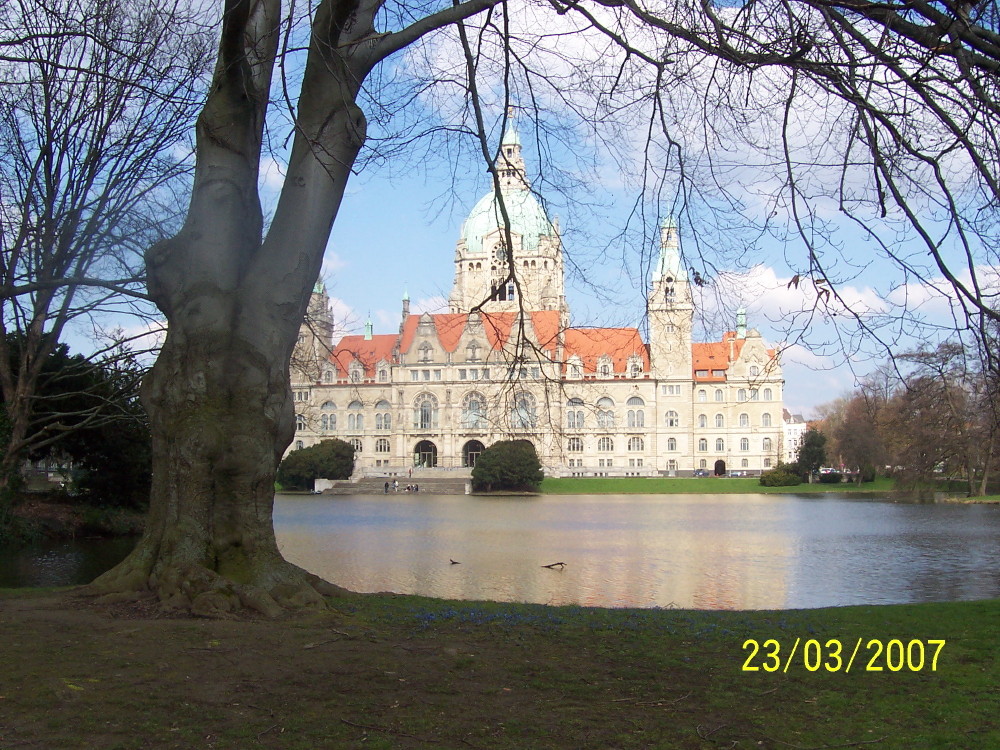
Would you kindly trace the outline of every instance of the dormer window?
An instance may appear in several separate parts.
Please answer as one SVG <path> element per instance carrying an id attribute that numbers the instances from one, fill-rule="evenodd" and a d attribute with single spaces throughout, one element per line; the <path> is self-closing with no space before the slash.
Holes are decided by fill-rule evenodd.
<path id="1" fill-rule="evenodd" d="M 606 354 L 599 359 L 597 370 L 600 377 L 608 378 L 612 376 L 613 372 L 613 367 L 611 359 Z"/>
<path id="2" fill-rule="evenodd" d="M 355 361 L 351 363 L 349 370 L 349 378 L 350 382 L 355 383 L 362 382 L 364 375 L 364 369 L 360 362 Z"/>

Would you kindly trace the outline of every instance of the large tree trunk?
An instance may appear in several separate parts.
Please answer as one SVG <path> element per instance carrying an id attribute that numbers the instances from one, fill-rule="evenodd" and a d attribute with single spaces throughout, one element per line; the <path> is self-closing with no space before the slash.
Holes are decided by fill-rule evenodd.
<path id="1" fill-rule="evenodd" d="M 272 615 L 282 607 L 316 604 L 339 589 L 285 561 L 278 551 L 271 521 L 276 467 L 293 436 L 294 422 L 288 364 L 350 171 L 364 138 L 365 120 L 354 102 L 363 73 L 330 56 L 331 42 L 314 34 L 285 185 L 266 239 L 257 190 L 260 151 L 276 45 L 280 2 L 229 0 L 224 18 L 219 63 L 211 93 L 198 124 L 198 162 L 190 210 L 182 233 L 146 253 L 149 292 L 168 319 L 168 334 L 158 359 L 142 388 L 152 430 L 153 480 L 148 527 L 138 547 L 123 563 L 93 582 L 99 592 L 153 591 L 167 604 L 210 615 L 249 606 Z M 332 3 L 325 2 L 317 16 L 317 27 L 329 29 Z"/>
<path id="2" fill-rule="evenodd" d="M 259 163 L 272 69 L 278 51 L 281 0 L 226 0 L 218 63 L 209 97 L 198 123 L 197 164 L 192 199 L 185 225 L 179 236 L 146 252 L 149 293 L 168 319 L 167 340 L 142 390 L 153 436 L 153 484 L 148 527 L 136 550 L 121 564 L 96 580 L 92 586 L 100 592 L 154 591 L 165 603 L 210 615 L 248 606 L 272 615 L 281 609 L 321 603 L 321 595 L 342 591 L 285 561 L 277 549 L 272 524 L 273 486 L 277 463 L 293 437 L 294 417 L 289 380 L 289 362 L 350 172 L 365 138 L 365 117 L 354 102 L 364 79 L 378 61 L 430 31 L 493 5 L 500 0 L 475 0 L 445 8 L 394 34 L 376 33 L 373 18 L 382 5 L 375 0 L 323 0 L 316 9 L 296 117 L 295 137 L 281 195 L 265 238 L 258 192 Z"/>

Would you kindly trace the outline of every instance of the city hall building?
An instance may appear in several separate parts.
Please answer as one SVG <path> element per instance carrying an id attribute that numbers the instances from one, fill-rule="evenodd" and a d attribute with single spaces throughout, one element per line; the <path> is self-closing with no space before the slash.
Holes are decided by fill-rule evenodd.
<path id="1" fill-rule="evenodd" d="M 455 274 L 447 314 L 411 314 L 404 296 L 399 331 L 375 335 L 369 321 L 363 333 L 331 341 L 329 302 L 322 285 L 317 286 L 293 360 L 292 380 L 297 416 L 294 450 L 333 436 L 352 443 L 356 450 L 356 473 L 397 475 L 413 468 L 468 469 L 484 449 L 500 439 L 524 439 L 533 442 L 548 476 L 641 476 L 744 472 L 755 474 L 777 464 L 782 451 L 783 377 L 777 356 L 739 314 L 736 327 L 711 343 L 692 343 L 693 301 L 691 282 L 680 255 L 676 225 L 668 219 L 661 228 L 659 258 L 649 282 L 647 300 L 648 342 L 637 328 L 573 327 L 565 297 L 562 244 L 558 225 L 551 222 L 527 182 L 518 133 L 512 126 L 505 133 L 497 163 L 503 205 L 493 191 L 478 201 L 463 224 L 455 252 Z M 510 227 L 508 248 L 505 213 Z"/>

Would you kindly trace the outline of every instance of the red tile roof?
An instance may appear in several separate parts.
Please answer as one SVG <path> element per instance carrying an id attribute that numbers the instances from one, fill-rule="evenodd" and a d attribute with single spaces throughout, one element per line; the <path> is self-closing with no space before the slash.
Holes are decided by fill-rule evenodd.
<path id="1" fill-rule="evenodd" d="M 643 370 L 648 372 L 649 368 L 648 350 L 636 328 L 570 328 L 565 331 L 565 339 L 564 360 L 576 355 L 582 359 L 584 366 L 584 374 L 592 374 L 596 372 L 599 358 L 604 355 L 609 355 L 612 359 L 614 372 L 623 373 L 627 372 L 628 358 L 636 353 L 642 358 Z"/>
<path id="2" fill-rule="evenodd" d="M 381 360 L 388 362 L 393 362 L 392 353 L 398 339 L 396 334 L 381 334 L 372 336 L 368 341 L 361 335 L 354 335 L 344 336 L 337 345 L 331 354 L 330 359 L 335 366 L 340 377 L 346 378 L 348 374 L 348 368 L 353 361 L 358 360 L 365 368 L 365 378 L 375 378 L 375 366 Z"/>

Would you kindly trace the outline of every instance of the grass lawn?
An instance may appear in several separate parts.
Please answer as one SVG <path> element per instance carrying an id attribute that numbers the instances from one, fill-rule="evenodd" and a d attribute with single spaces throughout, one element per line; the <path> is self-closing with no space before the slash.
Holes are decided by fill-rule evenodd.
<path id="1" fill-rule="evenodd" d="M 679 477 L 675 478 L 659 477 L 571 477 L 567 478 L 545 478 L 541 487 L 542 494 L 727 494 L 750 493 L 801 493 L 888 492 L 893 490 L 893 479 L 879 478 L 873 482 L 857 485 L 852 483 L 828 484 L 803 484 L 791 487 L 763 487 L 756 477 L 737 478 L 723 477 Z"/>
<path id="2" fill-rule="evenodd" d="M 445 601 L 394 595 L 359 595 L 331 601 L 329 612 L 294 617 L 284 621 L 164 619 L 151 606 L 98 606 L 74 592 L 0 594 L 0 748 L 290 748 L 480 748 L 489 750 L 703 748 L 1000 748 L 999 601 L 791 611 L 711 612 L 672 610 L 613 610 Z M 776 660 L 768 657 L 772 639 L 782 647 Z M 861 644 L 849 674 L 845 667 L 859 639 Z M 902 645 L 877 650 L 895 638 Z"/>

